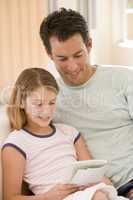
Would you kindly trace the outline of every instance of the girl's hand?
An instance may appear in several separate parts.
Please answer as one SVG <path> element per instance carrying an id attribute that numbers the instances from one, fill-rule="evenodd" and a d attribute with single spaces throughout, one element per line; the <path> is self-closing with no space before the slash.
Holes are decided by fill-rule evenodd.
<path id="1" fill-rule="evenodd" d="M 45 193 L 45 195 L 46 199 L 51 200 L 55 199 L 57 200 L 61 200 L 68 196 L 68 195 L 73 193 L 77 191 L 79 191 L 79 186 L 75 184 L 58 184 Z"/>
<path id="2" fill-rule="evenodd" d="M 79 186 L 79 190 L 85 190 L 85 189 L 93 186 L 97 184 L 98 183 L 90 183 L 88 184 Z"/>

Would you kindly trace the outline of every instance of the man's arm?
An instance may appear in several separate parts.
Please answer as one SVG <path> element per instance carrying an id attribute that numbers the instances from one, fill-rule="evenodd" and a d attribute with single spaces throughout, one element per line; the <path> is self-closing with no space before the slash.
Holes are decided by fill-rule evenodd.
<path id="1" fill-rule="evenodd" d="M 84 139 L 81 135 L 80 137 L 75 143 L 75 147 L 77 155 L 77 159 L 80 160 L 88 160 L 93 159 L 89 150 L 88 149 Z M 108 179 L 110 178 L 104 177 L 103 176 L 102 182 L 103 182 L 109 185 L 112 185 L 112 182 Z"/>

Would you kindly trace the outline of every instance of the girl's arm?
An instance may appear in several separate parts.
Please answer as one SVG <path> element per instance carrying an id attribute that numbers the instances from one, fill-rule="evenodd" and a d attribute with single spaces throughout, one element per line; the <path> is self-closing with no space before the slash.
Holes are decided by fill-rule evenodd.
<path id="1" fill-rule="evenodd" d="M 77 141 L 75 143 L 75 147 L 77 155 L 77 159 L 80 160 L 88 160 L 92 159 L 91 153 L 89 151 L 86 144 L 84 139 L 82 135 L 81 135 Z"/>
<path id="2" fill-rule="evenodd" d="M 25 196 L 21 195 L 22 183 L 24 172 L 26 161 L 23 155 L 13 147 L 5 147 L 2 151 L 2 164 L 3 182 L 3 199 L 6 200 L 44 200 L 44 197 L 42 196 Z"/>
<path id="3" fill-rule="evenodd" d="M 54 200 L 52 199 L 61 200 L 65 198 L 65 197 L 74 192 L 79 190 L 79 186 L 78 186 L 74 184 L 61 184 L 57 185 L 47 192 L 43 194 L 39 195 L 31 196 L 25 196 L 21 194 L 22 183 L 25 167 L 26 161 L 24 156 L 18 151 L 15 148 L 11 147 L 5 147 L 2 152 L 2 160 L 3 180 L 3 200 Z"/>

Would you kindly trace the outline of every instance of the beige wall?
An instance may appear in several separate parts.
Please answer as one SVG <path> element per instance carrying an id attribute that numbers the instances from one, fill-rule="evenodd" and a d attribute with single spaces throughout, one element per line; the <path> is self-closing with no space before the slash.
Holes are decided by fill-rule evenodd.
<path id="1" fill-rule="evenodd" d="M 127 18 L 128 16 L 128 22 L 130 23 L 127 24 L 128 30 L 128 36 L 127 37 L 131 40 L 133 40 L 133 13 L 129 14 L 128 14 Z"/>
<path id="2" fill-rule="evenodd" d="M 0 75 L 0 90 L 11 82 L 15 80 L 18 74 L 23 68 L 30 67 L 35 67 L 44 66 L 48 63 L 48 59 L 44 49 L 39 36 L 39 28 L 42 18 L 47 15 L 47 0 L 0 0 Z"/>

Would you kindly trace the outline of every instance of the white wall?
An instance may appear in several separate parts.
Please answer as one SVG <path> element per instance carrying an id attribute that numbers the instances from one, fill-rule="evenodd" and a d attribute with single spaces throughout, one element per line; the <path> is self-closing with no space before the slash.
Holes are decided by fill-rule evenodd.
<path id="1" fill-rule="evenodd" d="M 107 64 L 111 62 L 111 25 L 111 1 L 109 0 L 97 0 L 96 9 L 96 29 L 92 30 L 91 29 L 91 33 L 93 41 L 93 59 L 95 63 L 100 64 L 102 63 Z M 93 1 L 92 2 L 93 4 Z"/>
<path id="2" fill-rule="evenodd" d="M 92 38 L 93 44 L 92 52 L 91 53 L 91 60 L 92 64 L 107 64 L 128 65 L 133 65 L 133 61 L 132 56 L 133 58 L 133 48 L 129 48 L 123 47 L 118 46 L 118 43 L 114 43 L 113 35 L 114 35 L 113 31 L 113 27 L 114 27 L 112 23 L 113 17 L 113 13 L 112 6 L 113 0 L 96 0 L 96 17 L 96 28 L 94 29 L 90 28 L 90 34 Z M 76 9 L 78 1 L 74 0 L 56 0 L 56 4 L 58 4 L 58 8 L 63 6 L 68 8 L 70 7 L 74 9 Z M 93 13 L 88 12 L 90 13 L 88 13 L 89 17 L 93 18 Z M 87 0 L 89 1 L 87 2 L 91 1 L 92 4 L 94 4 L 94 0 Z M 129 25 L 131 26 L 133 30 L 133 24 Z M 117 28 L 117 23 L 116 26 Z"/>
<path id="3" fill-rule="evenodd" d="M 94 40 L 93 55 L 96 64 L 111 64 L 124 65 L 128 65 L 133 66 L 133 47 L 131 48 L 118 46 L 120 45 L 118 43 L 114 43 L 113 36 L 113 27 L 112 20 L 113 16 L 112 3 L 114 1 L 110 0 L 97 0 L 97 29 L 92 31 L 93 34 L 92 35 Z M 133 30 L 133 23 L 132 21 L 130 26 Z"/>

